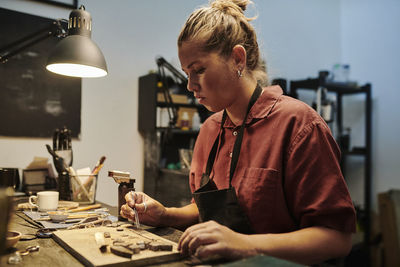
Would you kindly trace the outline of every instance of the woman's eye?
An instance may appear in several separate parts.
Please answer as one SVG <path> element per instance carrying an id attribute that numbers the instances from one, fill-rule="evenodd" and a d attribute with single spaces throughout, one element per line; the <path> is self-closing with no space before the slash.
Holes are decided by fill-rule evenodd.
<path id="1" fill-rule="evenodd" d="M 200 68 L 200 69 L 195 71 L 196 74 L 200 74 L 204 73 L 205 69 L 206 68 Z"/>

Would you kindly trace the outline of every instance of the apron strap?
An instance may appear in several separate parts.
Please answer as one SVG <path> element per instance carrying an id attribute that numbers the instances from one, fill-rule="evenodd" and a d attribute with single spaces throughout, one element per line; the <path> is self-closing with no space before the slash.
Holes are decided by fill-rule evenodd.
<path id="1" fill-rule="evenodd" d="M 206 170 L 205 175 L 206 173 L 208 177 L 210 175 L 217 152 L 218 147 L 221 133 L 222 129 L 223 131 L 223 126 L 225 122 L 227 114 L 224 110 L 223 115 L 221 122 L 221 126 L 220 130 L 211 150 L 207 161 Z"/>
<path id="2" fill-rule="evenodd" d="M 239 156 L 241 147 L 245 125 L 246 120 L 249 112 L 251 108 L 261 94 L 262 90 L 258 84 L 252 95 L 242 124 L 240 127 L 239 132 L 235 141 L 230 168 L 230 174 L 229 187 L 231 187 L 231 181 L 233 177 L 235 171 Z M 227 114 L 226 110 L 224 110 L 221 122 L 221 129 L 215 141 L 211 150 L 207 162 L 205 175 L 206 173 L 207 181 L 201 181 L 201 184 L 205 184 L 209 180 L 209 176 L 213 167 L 213 166 L 217 152 L 221 134 L 223 130 L 223 126 L 226 120 Z"/>
<path id="3" fill-rule="evenodd" d="M 260 86 L 257 83 L 257 86 L 252 95 L 247 108 L 246 114 L 243 121 L 242 125 L 241 125 L 237 136 L 235 142 L 232 154 L 232 159 L 230 167 L 230 174 L 229 187 L 232 187 L 231 183 L 237 164 L 239 158 L 244 131 L 245 126 L 247 117 L 251 108 L 261 94 L 262 90 Z"/>

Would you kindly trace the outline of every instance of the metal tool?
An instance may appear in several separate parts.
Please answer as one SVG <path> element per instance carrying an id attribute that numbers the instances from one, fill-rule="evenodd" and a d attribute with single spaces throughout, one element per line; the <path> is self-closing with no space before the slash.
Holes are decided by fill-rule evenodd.
<path id="1" fill-rule="evenodd" d="M 16 251 L 13 255 L 8 258 L 8 264 L 18 264 L 22 261 L 22 257 L 20 256 L 25 256 L 32 252 L 34 252 L 39 251 L 40 247 L 41 246 L 37 245 L 35 246 L 29 246 L 23 250 Z"/>
<path id="2" fill-rule="evenodd" d="M 140 224 L 137 210 L 136 209 L 136 208 L 133 209 L 135 216 L 135 222 L 134 222 L 137 229 L 140 229 Z M 131 197 L 133 201 L 134 199 L 134 192 L 132 191 L 130 191 Z"/>
<path id="3" fill-rule="evenodd" d="M 32 245 L 34 246 L 29 246 L 23 250 L 18 252 L 20 252 L 20 255 L 24 256 L 30 254 L 28 253 L 39 251 L 40 247 L 39 245 Z"/>

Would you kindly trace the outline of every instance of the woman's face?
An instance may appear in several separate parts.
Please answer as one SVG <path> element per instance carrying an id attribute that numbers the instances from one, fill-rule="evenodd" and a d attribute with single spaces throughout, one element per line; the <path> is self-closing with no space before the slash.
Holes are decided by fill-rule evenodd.
<path id="1" fill-rule="evenodd" d="M 189 91 L 193 92 L 199 103 L 203 105 L 209 110 L 213 112 L 217 112 L 232 105 L 234 101 L 236 93 L 234 88 L 237 81 L 236 71 L 233 62 L 230 58 L 226 59 L 215 52 L 203 52 L 200 46 L 192 42 L 184 42 L 179 48 L 179 57 L 182 69 L 188 75 L 188 83 L 187 87 Z"/>

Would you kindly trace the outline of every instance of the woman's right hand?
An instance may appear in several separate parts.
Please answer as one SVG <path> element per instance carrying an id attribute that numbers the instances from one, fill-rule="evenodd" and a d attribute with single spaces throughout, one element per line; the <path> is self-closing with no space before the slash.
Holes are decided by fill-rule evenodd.
<path id="1" fill-rule="evenodd" d="M 126 204 L 121 206 L 120 215 L 125 218 L 135 221 L 135 216 L 133 208 L 136 208 L 139 218 L 140 223 L 150 226 L 162 226 L 163 224 L 162 219 L 166 212 L 166 208 L 159 202 L 150 197 L 142 192 L 133 192 L 133 195 L 130 192 L 125 195 Z"/>

